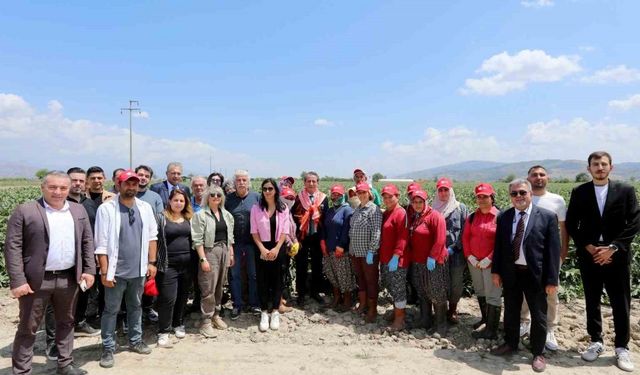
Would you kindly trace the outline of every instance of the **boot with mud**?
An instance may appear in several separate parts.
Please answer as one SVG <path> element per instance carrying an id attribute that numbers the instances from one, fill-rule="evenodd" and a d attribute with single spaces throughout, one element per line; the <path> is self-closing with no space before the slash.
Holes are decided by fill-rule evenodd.
<path id="1" fill-rule="evenodd" d="M 377 318 L 377 298 L 371 298 L 367 299 L 367 304 L 368 308 L 365 320 L 367 324 L 368 323 L 375 323 Z"/>
<path id="2" fill-rule="evenodd" d="M 367 304 L 366 291 L 358 291 L 358 305 L 352 310 L 356 313 L 359 314 L 363 314 L 365 313 L 367 308 Z"/>
<path id="3" fill-rule="evenodd" d="M 397 332 L 405 329 L 405 309 L 394 308 L 393 310 L 394 314 L 394 318 L 392 323 L 389 328 L 389 331 L 393 332 Z"/>
<path id="4" fill-rule="evenodd" d="M 480 309 L 481 315 L 481 321 L 477 322 L 472 325 L 473 329 L 475 330 L 481 327 L 482 325 L 487 323 L 487 307 L 486 298 L 484 297 L 479 297 L 477 298 Z"/>

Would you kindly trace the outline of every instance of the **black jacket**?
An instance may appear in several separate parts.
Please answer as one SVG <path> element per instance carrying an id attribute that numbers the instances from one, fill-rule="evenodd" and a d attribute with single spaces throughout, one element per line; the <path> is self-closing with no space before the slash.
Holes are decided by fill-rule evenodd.
<path id="1" fill-rule="evenodd" d="M 168 183 L 166 180 L 161 182 L 153 184 L 149 188 L 150 190 L 155 192 L 160 195 L 163 202 L 165 208 L 167 208 L 169 199 L 169 190 L 167 185 Z M 190 188 L 182 184 L 178 184 L 178 188 L 186 193 L 189 199 L 191 198 L 191 192 Z"/>

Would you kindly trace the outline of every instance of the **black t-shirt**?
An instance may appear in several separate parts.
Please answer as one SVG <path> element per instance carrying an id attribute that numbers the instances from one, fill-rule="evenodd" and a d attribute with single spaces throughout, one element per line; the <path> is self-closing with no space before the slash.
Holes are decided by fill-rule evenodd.
<path id="1" fill-rule="evenodd" d="M 223 216 L 221 212 L 219 213 L 220 217 L 219 221 L 218 219 L 215 215 L 215 213 L 213 216 L 216 224 L 216 228 L 215 233 L 214 242 L 227 241 L 228 237 L 227 232 L 227 226 Z"/>
<path id="2" fill-rule="evenodd" d="M 190 223 L 186 220 L 178 224 L 167 219 L 165 227 L 165 235 L 167 247 L 168 262 L 173 263 L 176 261 L 181 262 L 186 258 L 187 262 L 189 260 L 191 252 L 191 234 Z"/>

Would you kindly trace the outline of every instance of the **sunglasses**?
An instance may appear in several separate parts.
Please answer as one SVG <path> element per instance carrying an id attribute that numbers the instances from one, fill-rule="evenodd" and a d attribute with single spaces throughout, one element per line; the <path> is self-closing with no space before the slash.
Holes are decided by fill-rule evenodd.
<path id="1" fill-rule="evenodd" d="M 518 191 L 511 191 L 510 194 L 511 197 L 517 197 L 518 195 L 522 196 L 526 196 L 528 193 L 528 191 L 524 190 L 520 190 Z"/>
<path id="2" fill-rule="evenodd" d="M 222 194 L 220 193 L 211 193 L 210 196 L 210 198 L 221 198 L 222 196 Z"/>
<path id="3" fill-rule="evenodd" d="M 273 187 L 263 187 L 262 190 L 264 192 L 271 192 L 275 190 L 275 188 Z"/>
<path id="4" fill-rule="evenodd" d="M 128 214 L 129 224 L 132 225 L 135 223 L 135 212 L 132 208 L 128 209 Z"/>

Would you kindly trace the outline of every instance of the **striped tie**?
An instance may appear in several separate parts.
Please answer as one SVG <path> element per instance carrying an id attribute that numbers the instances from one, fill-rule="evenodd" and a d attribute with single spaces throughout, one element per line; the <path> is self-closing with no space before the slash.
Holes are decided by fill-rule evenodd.
<path id="1" fill-rule="evenodd" d="M 516 233 L 512 244 L 513 248 L 514 260 L 517 261 L 520 255 L 520 249 L 524 235 L 526 212 L 522 211 L 520 213 L 520 218 L 517 224 Z"/>

